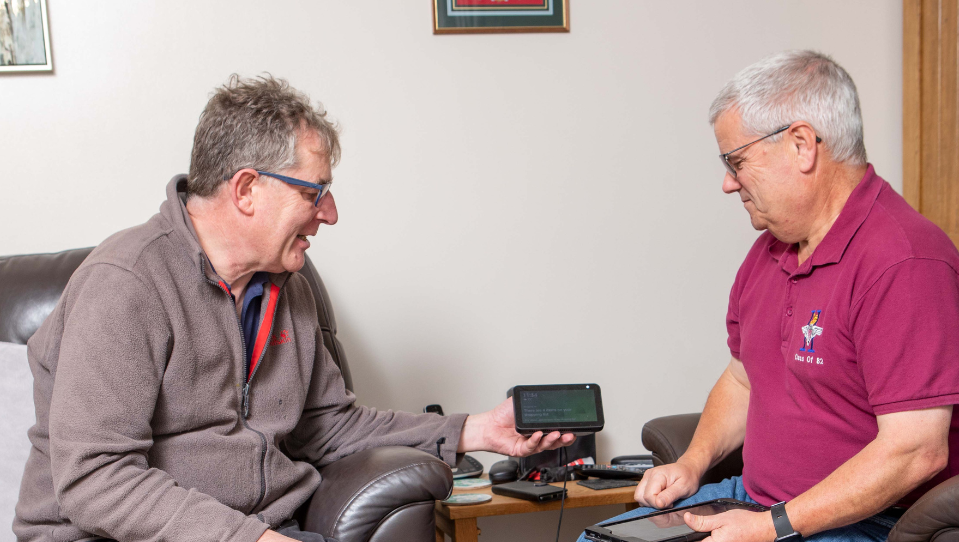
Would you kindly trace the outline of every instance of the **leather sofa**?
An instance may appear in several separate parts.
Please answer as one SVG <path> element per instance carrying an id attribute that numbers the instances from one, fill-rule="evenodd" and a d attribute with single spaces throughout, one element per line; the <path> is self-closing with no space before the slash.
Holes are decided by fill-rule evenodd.
<path id="1" fill-rule="evenodd" d="M 385 447 L 357 453 L 322 468 L 323 481 L 314 498 L 301 508 L 298 519 L 302 528 L 344 541 L 356 542 L 417 541 L 435 540 L 434 502 L 450 495 L 453 479 L 450 467 L 433 456 L 418 450 L 402 447 Z M 0 341 L 24 345 L 54 308 L 71 275 L 92 249 L 86 248 L 57 253 L 0 257 Z M 314 295 L 325 344 L 341 369 L 348 388 L 354 389 L 343 346 L 336 336 L 336 324 L 326 288 L 311 261 L 307 261 L 301 272 L 310 284 Z"/>
<path id="2" fill-rule="evenodd" d="M 887 542 L 959 542 L 959 476 L 955 476 L 932 489 L 907 510 L 891 532 Z M 685 452 L 691 441 L 700 417 L 699 413 L 668 416 L 654 419 L 646 423 L 642 431 L 642 443 L 652 453 L 655 465 L 673 463 Z M 705 474 L 702 480 L 703 484 L 716 482 L 729 477 L 741 475 L 743 465 L 741 447 Z"/>

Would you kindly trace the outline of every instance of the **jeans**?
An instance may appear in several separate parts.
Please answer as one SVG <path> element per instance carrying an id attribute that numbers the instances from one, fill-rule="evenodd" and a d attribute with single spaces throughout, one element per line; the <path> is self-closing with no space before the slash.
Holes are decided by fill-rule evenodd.
<path id="1" fill-rule="evenodd" d="M 897 521 L 898 517 L 880 513 L 854 524 L 822 532 L 804 539 L 811 542 L 885 542 L 890 531 Z M 718 483 L 706 485 L 700 488 L 696 494 L 674 504 L 675 508 L 721 498 L 734 499 L 746 502 L 757 503 L 746 492 L 740 477 L 734 477 Z M 655 508 L 641 507 L 610 519 L 607 522 L 638 517 L 654 512 Z M 588 542 L 583 533 L 576 542 Z"/>

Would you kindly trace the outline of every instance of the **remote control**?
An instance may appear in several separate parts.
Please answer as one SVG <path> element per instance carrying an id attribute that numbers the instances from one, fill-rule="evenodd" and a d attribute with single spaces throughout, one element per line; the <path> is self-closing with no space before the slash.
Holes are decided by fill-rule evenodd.
<path id="1" fill-rule="evenodd" d="M 596 465 L 578 465 L 573 467 L 576 472 L 585 476 L 608 479 L 619 479 L 638 480 L 642 478 L 644 472 L 651 467 L 644 465 L 622 465 L 598 464 Z"/>
<path id="2" fill-rule="evenodd" d="M 576 483 L 593 490 L 600 490 L 639 485 L 635 482 L 637 481 L 617 479 L 592 479 L 588 480 L 581 480 Z"/>

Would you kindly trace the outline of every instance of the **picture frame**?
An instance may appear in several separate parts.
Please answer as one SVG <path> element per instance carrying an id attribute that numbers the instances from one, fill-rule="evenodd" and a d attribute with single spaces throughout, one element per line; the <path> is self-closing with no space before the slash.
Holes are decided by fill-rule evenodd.
<path id="1" fill-rule="evenodd" d="M 431 0 L 433 11 L 433 34 L 486 33 L 564 32 L 569 32 L 569 0 Z"/>
<path id="2" fill-rule="evenodd" d="M 46 0 L 0 0 L 0 74 L 15 72 L 53 72 Z"/>

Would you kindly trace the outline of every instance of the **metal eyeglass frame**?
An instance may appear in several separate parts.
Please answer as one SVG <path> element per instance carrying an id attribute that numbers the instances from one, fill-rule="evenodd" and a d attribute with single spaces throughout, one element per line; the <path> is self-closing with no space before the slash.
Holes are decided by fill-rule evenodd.
<path id="1" fill-rule="evenodd" d="M 258 174 L 268 176 L 289 184 L 318 190 L 319 194 L 314 202 L 314 207 L 318 207 L 320 201 L 330 190 L 332 182 L 321 184 L 313 183 L 297 179 L 290 177 L 268 172 L 256 170 Z"/>
<path id="2" fill-rule="evenodd" d="M 771 133 L 728 152 L 719 155 L 720 158 L 724 166 L 733 178 L 738 178 L 736 168 L 729 162 L 728 158 L 732 154 L 758 142 L 778 134 L 786 130 L 792 126 L 792 124 L 787 125 L 782 127 Z M 818 136 L 816 138 L 816 143 L 821 143 L 822 139 Z"/>

